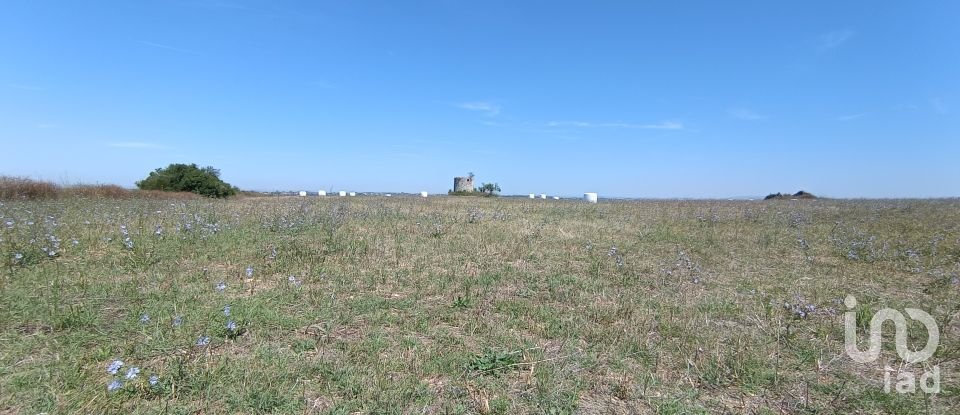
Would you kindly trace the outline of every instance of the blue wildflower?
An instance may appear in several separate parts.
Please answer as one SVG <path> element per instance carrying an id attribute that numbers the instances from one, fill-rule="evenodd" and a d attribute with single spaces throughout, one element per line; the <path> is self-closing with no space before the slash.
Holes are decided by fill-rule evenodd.
<path id="1" fill-rule="evenodd" d="M 235 321 L 231 320 L 227 322 L 226 326 L 225 326 L 228 331 L 232 332 L 236 331 L 237 327 L 237 325 Z"/>
<path id="2" fill-rule="evenodd" d="M 150 321 L 150 316 L 146 313 L 144 313 L 140 316 L 139 321 L 140 323 L 146 325 L 144 324 L 148 324 Z"/>
<path id="3" fill-rule="evenodd" d="M 124 364 L 121 360 L 114 360 L 109 364 L 107 369 L 107 373 L 112 374 L 116 374 L 119 370 Z"/>
<path id="4" fill-rule="evenodd" d="M 107 389 L 109 392 L 113 392 L 121 388 L 122 384 L 120 380 L 114 379 L 108 384 Z"/>
<path id="5" fill-rule="evenodd" d="M 210 340 L 209 336 L 200 336 L 196 342 L 196 345 L 201 347 L 209 345 L 210 341 Z"/>
<path id="6" fill-rule="evenodd" d="M 22 260 L 24 257 L 25 256 L 21 253 L 18 252 L 14 254 L 14 262 L 18 262 Z"/>
<path id="7" fill-rule="evenodd" d="M 217 291 L 222 292 L 226 289 L 227 286 L 225 282 L 222 281 L 217 284 L 216 289 Z"/>
<path id="8" fill-rule="evenodd" d="M 177 327 L 181 326 L 183 321 L 183 317 L 180 315 L 176 315 L 173 319 L 172 325 L 175 327 Z"/>
<path id="9" fill-rule="evenodd" d="M 252 266 L 248 266 L 246 269 L 246 274 L 247 278 L 253 278 L 253 274 L 254 270 Z"/>
<path id="10" fill-rule="evenodd" d="M 159 376 L 157 375 L 152 375 L 148 380 L 149 384 L 152 386 L 157 386 L 159 383 Z"/>
<path id="11" fill-rule="evenodd" d="M 298 280 L 296 277 L 291 275 L 291 276 L 288 277 L 288 281 L 293 285 L 297 287 L 300 287 L 302 283 L 302 281 Z"/>
<path id="12" fill-rule="evenodd" d="M 228 303 L 228 305 L 224 306 L 223 311 L 224 315 L 228 317 L 231 315 L 231 307 Z"/>
<path id="13" fill-rule="evenodd" d="M 137 367 L 130 367 L 127 372 L 125 376 L 126 379 L 130 380 L 135 379 L 140 372 L 140 369 Z"/>

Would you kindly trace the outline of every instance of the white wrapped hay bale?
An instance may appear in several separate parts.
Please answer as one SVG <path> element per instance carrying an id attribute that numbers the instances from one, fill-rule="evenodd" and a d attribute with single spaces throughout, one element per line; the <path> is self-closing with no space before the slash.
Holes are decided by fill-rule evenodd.
<path id="1" fill-rule="evenodd" d="M 339 191 L 339 196 L 344 197 L 348 196 L 347 195 L 347 192 L 345 191 Z"/>
<path id="2" fill-rule="evenodd" d="M 299 193 L 298 193 L 300 197 L 305 197 L 307 196 L 307 192 L 305 191 L 299 191 Z"/>
<path id="3" fill-rule="evenodd" d="M 425 191 L 421 191 L 420 194 L 420 196 L 424 198 L 428 197 L 429 193 Z"/>
<path id="4" fill-rule="evenodd" d="M 355 192 L 351 192 L 348 194 L 352 197 L 354 197 L 358 194 Z"/>
<path id="5" fill-rule="evenodd" d="M 553 200 L 559 200 L 560 198 L 559 196 L 555 196 L 554 195 Z"/>
<path id="6" fill-rule="evenodd" d="M 536 195 L 534 194 L 529 194 L 529 198 L 531 199 L 535 199 L 536 197 Z"/>
<path id="7" fill-rule="evenodd" d="M 321 190 L 319 191 L 318 192 L 318 196 L 325 196 L 327 195 L 326 191 L 322 190 Z"/>
<path id="8" fill-rule="evenodd" d="M 598 194 L 593 192 L 586 192 L 588 193 L 584 193 L 584 200 L 589 203 L 597 203 L 598 201 Z"/>
<path id="9" fill-rule="evenodd" d="M 545 194 L 540 194 L 540 198 L 545 200 L 546 198 L 547 200 L 547 195 Z"/>

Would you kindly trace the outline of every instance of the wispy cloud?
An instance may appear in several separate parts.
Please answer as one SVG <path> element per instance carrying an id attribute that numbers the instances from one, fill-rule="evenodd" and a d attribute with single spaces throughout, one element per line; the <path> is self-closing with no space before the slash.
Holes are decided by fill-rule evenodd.
<path id="1" fill-rule="evenodd" d="M 139 149 L 166 149 L 169 147 L 162 145 L 153 143 L 145 142 L 127 141 L 129 142 L 115 142 L 107 143 L 106 146 L 116 148 Z"/>
<path id="2" fill-rule="evenodd" d="M 333 89 L 337 88 L 337 85 L 331 82 L 329 82 L 325 80 L 315 80 L 317 81 L 312 81 L 307 83 L 309 86 L 321 89 Z"/>
<path id="3" fill-rule="evenodd" d="M 751 121 L 766 119 L 767 117 L 756 112 L 750 109 L 744 108 L 732 108 L 727 111 L 728 115 L 734 118 L 742 120 Z"/>
<path id="4" fill-rule="evenodd" d="M 466 110 L 479 112 L 483 113 L 488 116 L 495 116 L 499 114 L 501 108 L 497 105 L 490 102 L 484 101 L 475 101 L 473 102 L 465 102 L 457 104 L 456 103 L 456 107 Z"/>
<path id="5" fill-rule="evenodd" d="M 836 117 L 836 120 L 841 121 L 849 121 L 861 118 L 866 116 L 868 114 L 864 113 L 859 113 L 855 114 L 843 115 Z"/>
<path id="6" fill-rule="evenodd" d="M 195 3 L 199 6 L 208 8 L 219 9 L 226 9 L 249 10 L 256 10 L 246 5 L 235 2 L 223 1 L 202 1 Z"/>
<path id="7" fill-rule="evenodd" d="M 908 110 L 913 111 L 918 110 L 921 108 L 919 106 L 913 103 L 906 103 L 904 104 L 899 104 L 893 107 L 894 109 L 899 110 Z"/>
<path id="8" fill-rule="evenodd" d="M 45 88 L 33 85 L 22 84 L 14 83 L 6 84 L 6 86 L 10 88 L 23 90 L 30 91 L 44 91 Z"/>
<path id="9" fill-rule="evenodd" d="M 410 159 L 411 158 L 419 158 L 423 157 L 423 154 L 414 152 L 394 152 L 387 154 L 390 156 L 396 158 Z"/>
<path id="10" fill-rule="evenodd" d="M 833 31 L 820 35 L 818 45 L 820 50 L 824 51 L 836 48 L 846 43 L 855 36 L 856 32 L 849 29 L 845 29 L 843 30 Z"/>
<path id="11" fill-rule="evenodd" d="M 930 103 L 934 111 L 938 114 L 946 114 L 950 111 L 947 106 L 940 97 L 935 97 L 930 99 Z"/>
<path id="12" fill-rule="evenodd" d="M 138 41 L 140 44 L 156 48 L 168 50 L 177 52 L 182 53 L 194 55 L 200 55 L 197 52 L 187 49 L 177 47 L 164 44 L 146 41 Z"/>
<path id="13" fill-rule="evenodd" d="M 649 124 L 624 123 L 620 122 L 606 122 L 600 123 L 577 121 L 552 121 L 547 123 L 547 127 L 566 127 L 589 128 L 619 128 L 642 129 L 675 130 L 681 130 L 685 128 L 682 123 L 674 121 L 664 121 L 659 123 Z"/>

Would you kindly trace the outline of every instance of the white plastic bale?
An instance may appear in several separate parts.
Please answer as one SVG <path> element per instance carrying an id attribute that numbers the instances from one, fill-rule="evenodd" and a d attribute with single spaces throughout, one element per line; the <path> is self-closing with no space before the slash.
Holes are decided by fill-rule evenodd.
<path id="1" fill-rule="evenodd" d="M 321 190 L 319 191 L 318 192 L 318 196 L 325 196 L 327 195 L 326 191 L 322 190 Z"/>
<path id="2" fill-rule="evenodd" d="M 593 192 L 586 192 L 588 193 L 584 193 L 584 200 L 589 203 L 597 203 L 598 201 L 598 194 Z"/>
<path id="3" fill-rule="evenodd" d="M 348 194 L 352 197 L 356 196 L 357 195 L 356 192 L 351 192 Z"/>
<path id="4" fill-rule="evenodd" d="M 421 191 L 420 194 L 420 196 L 424 198 L 428 197 L 429 193 L 425 191 Z"/>
<path id="5" fill-rule="evenodd" d="M 547 199 L 547 195 L 545 194 L 541 194 L 540 197 L 542 199 Z"/>
<path id="6" fill-rule="evenodd" d="M 529 194 L 529 198 L 531 199 L 535 199 L 536 197 L 536 195 L 534 194 Z"/>
<path id="7" fill-rule="evenodd" d="M 307 196 L 307 192 L 305 191 L 299 191 L 299 195 L 300 197 L 304 197 Z"/>
<path id="8" fill-rule="evenodd" d="M 561 198 L 558 196 L 554 196 L 553 198 L 554 200 L 558 200 Z"/>
<path id="9" fill-rule="evenodd" d="M 339 196 L 343 197 L 347 196 L 347 192 L 345 191 L 339 191 Z"/>

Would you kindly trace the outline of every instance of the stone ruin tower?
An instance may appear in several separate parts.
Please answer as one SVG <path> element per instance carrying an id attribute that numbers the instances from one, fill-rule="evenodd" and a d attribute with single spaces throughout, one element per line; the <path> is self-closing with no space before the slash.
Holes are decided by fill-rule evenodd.
<path id="1" fill-rule="evenodd" d="M 454 192 L 472 192 L 475 190 L 473 182 L 473 176 L 469 176 L 467 177 L 454 177 L 454 186 L 453 188 Z"/>

